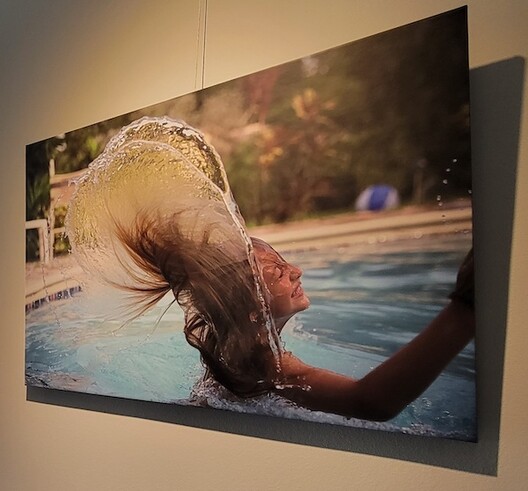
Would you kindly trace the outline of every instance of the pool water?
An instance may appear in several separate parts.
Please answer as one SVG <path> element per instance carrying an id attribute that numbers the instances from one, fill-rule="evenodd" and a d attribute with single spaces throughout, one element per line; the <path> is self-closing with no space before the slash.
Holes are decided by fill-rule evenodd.
<path id="1" fill-rule="evenodd" d="M 193 402 L 236 411 L 254 412 L 323 422 L 474 440 L 476 436 L 474 347 L 473 342 L 462 351 L 427 390 L 398 416 L 387 423 L 369 423 L 299 408 L 276 396 L 263 397 L 247 401 L 226 397 L 218 387 L 206 387 L 198 383 L 202 373 L 198 352 L 187 344 L 182 332 L 183 314 L 175 304 L 158 320 L 170 301 L 167 297 L 152 311 L 128 325 L 122 326 L 122 321 L 109 315 L 118 300 L 108 291 L 83 291 L 66 300 L 51 302 L 26 314 L 26 378 L 29 385 L 169 403 L 190 404 L 190 394 L 194 390 Z M 282 334 L 285 347 L 307 363 L 358 378 L 363 376 L 418 334 L 447 303 L 446 299 L 453 286 L 459 264 L 470 246 L 470 236 L 458 234 L 447 236 L 377 244 L 292 252 L 285 258 L 303 268 L 303 286 L 311 301 L 311 307 L 298 315 L 287 324 Z"/>

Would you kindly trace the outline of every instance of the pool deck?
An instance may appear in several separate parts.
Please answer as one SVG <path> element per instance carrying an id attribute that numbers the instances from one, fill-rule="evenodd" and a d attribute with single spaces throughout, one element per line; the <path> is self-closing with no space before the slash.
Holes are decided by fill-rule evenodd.
<path id="1" fill-rule="evenodd" d="M 249 228 L 249 234 L 265 240 L 282 251 L 303 250 L 322 247 L 330 244 L 336 246 L 358 244 L 366 244 L 415 238 L 434 235 L 451 234 L 464 232 L 468 233 L 472 231 L 472 212 L 470 207 L 439 209 L 419 209 L 411 207 L 383 213 L 367 212 L 339 215 L 327 218 L 314 219 L 296 222 Z"/>
<path id="2" fill-rule="evenodd" d="M 436 235 L 452 234 L 472 231 L 472 215 L 470 206 L 457 207 L 449 206 L 445 208 L 428 209 L 409 207 L 381 214 L 372 212 L 346 213 L 330 217 L 248 228 L 249 234 L 264 239 L 282 252 L 297 250 L 307 250 L 331 245 L 336 246 L 358 244 L 370 244 Z M 26 263 L 26 310 L 37 307 L 43 302 L 67 296 L 81 288 L 78 279 L 83 273 L 72 256 L 54 258 L 50 264 Z"/>
<path id="3" fill-rule="evenodd" d="M 49 264 L 39 263 L 26 263 L 25 299 L 26 310 L 31 309 L 32 305 L 38 306 L 41 302 L 55 299 L 67 296 L 80 289 L 80 282 L 76 279 L 82 274 L 82 270 L 76 263 L 72 256 L 54 258 Z"/>

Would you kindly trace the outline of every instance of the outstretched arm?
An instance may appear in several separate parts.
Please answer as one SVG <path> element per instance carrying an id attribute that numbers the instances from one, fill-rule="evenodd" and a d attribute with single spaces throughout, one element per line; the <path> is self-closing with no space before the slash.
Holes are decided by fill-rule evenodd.
<path id="1" fill-rule="evenodd" d="M 298 404 L 313 409 L 364 419 L 383 421 L 394 417 L 425 390 L 437 377 L 444 368 L 465 346 L 474 336 L 474 314 L 470 309 L 454 300 L 433 320 L 429 326 L 412 341 L 363 378 L 358 380 L 319 368 L 307 365 L 290 353 L 284 353 L 282 366 L 284 378 L 283 388 L 277 389 L 278 393 Z"/>
<path id="2" fill-rule="evenodd" d="M 446 366 L 466 345 L 475 335 L 475 318 L 471 303 L 468 299 L 472 300 L 473 265 L 472 253 L 469 254 L 459 272 L 457 287 L 451 296 L 452 300 L 426 328 L 407 345 L 363 378 L 358 380 L 329 371 L 307 365 L 290 353 L 284 353 L 282 366 L 284 382 L 277 392 L 296 403 L 309 408 L 363 419 L 383 421 L 393 418 L 429 386 Z M 465 292 L 465 296 L 460 295 L 461 290 Z"/>

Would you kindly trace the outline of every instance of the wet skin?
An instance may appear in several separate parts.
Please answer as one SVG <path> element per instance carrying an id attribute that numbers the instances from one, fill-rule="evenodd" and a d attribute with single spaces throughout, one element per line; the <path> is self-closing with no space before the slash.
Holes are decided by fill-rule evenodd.
<path id="1" fill-rule="evenodd" d="M 289 263 L 283 258 L 270 246 L 259 241 L 254 243 L 254 248 L 256 257 L 261 267 L 263 280 L 270 294 L 270 303 L 271 313 L 275 321 L 277 329 L 281 329 L 288 320 L 295 314 L 308 308 L 310 304 L 309 300 L 302 287 L 301 278 L 302 274 L 302 270 L 296 266 Z"/>
<path id="2" fill-rule="evenodd" d="M 282 379 L 274 391 L 296 403 L 310 409 L 364 419 L 385 421 L 394 417 L 430 385 L 447 365 L 473 337 L 475 332 L 475 318 L 473 310 L 455 297 L 422 332 L 383 363 L 359 380 L 306 364 L 289 352 L 282 353 L 281 370 Z M 253 245 L 266 287 L 270 294 L 270 308 L 279 332 L 287 321 L 296 313 L 308 308 L 309 300 L 302 289 L 300 280 L 302 272 L 299 268 L 286 262 L 274 249 L 262 240 L 253 238 Z"/>

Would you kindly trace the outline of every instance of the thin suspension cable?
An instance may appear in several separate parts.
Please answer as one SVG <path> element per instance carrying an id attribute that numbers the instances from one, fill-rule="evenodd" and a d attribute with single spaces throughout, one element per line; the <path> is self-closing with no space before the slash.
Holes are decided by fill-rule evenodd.
<path id="1" fill-rule="evenodd" d="M 203 89 L 205 84 L 205 73 L 206 51 L 206 42 L 207 28 L 208 6 L 208 0 L 204 0 L 205 8 L 203 26 L 203 35 L 202 58 L 202 64 L 201 85 L 201 89 Z"/>
<path id="2" fill-rule="evenodd" d="M 198 20 L 197 39 L 196 64 L 195 65 L 195 82 L 194 84 L 195 88 L 204 89 L 205 73 L 206 40 L 206 39 L 208 4 L 208 0 L 201 0 L 199 4 Z M 201 61 L 201 70 L 199 65 Z"/>

